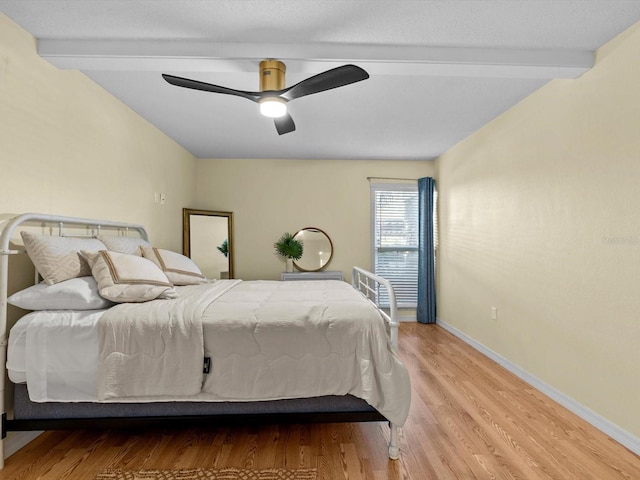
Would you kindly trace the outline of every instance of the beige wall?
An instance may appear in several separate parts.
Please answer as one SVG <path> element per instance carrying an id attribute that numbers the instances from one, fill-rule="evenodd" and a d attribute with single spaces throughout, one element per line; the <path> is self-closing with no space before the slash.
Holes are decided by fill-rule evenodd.
<path id="1" fill-rule="evenodd" d="M 599 50 L 595 67 L 576 80 L 553 81 L 443 155 L 437 162 L 439 195 L 440 241 L 438 297 L 438 317 L 636 437 L 640 436 L 640 347 L 640 87 L 640 24 Z M 497 306 L 498 320 L 490 320 L 490 307 Z"/>
<path id="2" fill-rule="evenodd" d="M 59 70 L 37 56 L 35 39 L 0 12 L 0 214 L 34 212 L 109 219 L 145 224 L 155 245 L 181 251 L 182 207 L 194 201 L 196 162 L 192 155 L 163 134 L 80 72 Z M 154 204 L 154 192 L 166 193 L 166 205 Z"/>
<path id="3" fill-rule="evenodd" d="M 81 73 L 58 70 L 37 56 L 35 39 L 0 12 L 0 215 L 34 212 L 114 220 L 145 224 L 155 245 L 182 251 L 182 207 L 194 201 L 196 161 L 193 156 Z M 33 274 L 15 275 L 17 270 L 25 271 L 30 264 L 21 256 L 11 259 L 12 280 L 8 288 L 11 293 L 33 281 Z M 167 203 L 163 206 L 154 203 L 154 192 L 165 193 Z M 18 309 L 9 307 L 9 327 L 20 316 Z M 7 385 L 6 397 L 11 411 L 11 386 Z"/>
<path id="4" fill-rule="evenodd" d="M 245 279 L 278 279 L 285 266 L 274 253 L 273 243 L 286 231 L 294 233 L 301 228 L 312 226 L 324 230 L 331 238 L 334 245 L 334 256 L 326 270 L 341 270 L 349 281 L 353 265 L 369 268 L 371 262 L 369 176 L 418 178 L 433 175 L 434 161 L 367 161 L 311 160 L 229 160 L 199 159 L 198 167 L 197 208 L 234 212 L 235 277 Z"/>

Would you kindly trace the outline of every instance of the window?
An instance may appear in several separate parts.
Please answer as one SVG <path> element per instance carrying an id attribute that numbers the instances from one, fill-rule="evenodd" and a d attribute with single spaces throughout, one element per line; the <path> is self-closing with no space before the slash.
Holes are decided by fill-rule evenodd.
<path id="1" fill-rule="evenodd" d="M 417 303 L 418 261 L 418 194 L 417 185 L 403 184 L 371 184 L 373 261 L 374 273 L 390 281 L 395 291 L 398 307 L 407 308 L 415 308 Z M 381 297 L 382 304 L 388 303 L 388 299 Z"/>

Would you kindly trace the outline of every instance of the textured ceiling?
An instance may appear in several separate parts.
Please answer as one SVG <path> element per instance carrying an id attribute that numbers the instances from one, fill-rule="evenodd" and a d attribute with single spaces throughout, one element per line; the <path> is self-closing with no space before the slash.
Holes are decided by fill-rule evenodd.
<path id="1" fill-rule="evenodd" d="M 575 78 L 592 66 L 594 50 L 640 20 L 640 0 L 516 0 L 362 1 L 310 0 L 261 1 L 131 0 L 0 0 L 0 10 L 37 38 L 39 54 L 60 68 L 73 68 L 81 70 L 199 158 L 433 159 L 553 78 Z M 355 63 L 370 72 L 370 80 L 291 101 L 288 107 L 298 130 L 278 137 L 272 121 L 260 115 L 256 104 L 241 98 L 177 88 L 164 82 L 159 74 L 168 73 L 238 89 L 258 90 L 258 62 L 264 58 L 278 58 L 287 64 L 287 86 L 312 75 L 345 63 Z"/>

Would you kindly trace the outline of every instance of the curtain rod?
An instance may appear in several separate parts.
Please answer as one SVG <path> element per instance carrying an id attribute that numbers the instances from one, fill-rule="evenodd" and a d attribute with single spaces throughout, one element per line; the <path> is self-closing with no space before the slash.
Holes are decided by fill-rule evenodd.
<path id="1" fill-rule="evenodd" d="M 411 178 L 407 178 L 387 177 L 367 177 L 368 182 L 369 181 L 374 180 L 393 180 L 412 181 L 418 181 L 418 179 Z"/>

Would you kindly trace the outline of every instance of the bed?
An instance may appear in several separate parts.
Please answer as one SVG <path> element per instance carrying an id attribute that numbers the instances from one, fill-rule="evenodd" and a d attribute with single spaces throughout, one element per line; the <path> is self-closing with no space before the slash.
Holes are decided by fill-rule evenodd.
<path id="1" fill-rule="evenodd" d="M 153 425 L 246 422 L 389 421 L 389 458 L 398 458 L 398 429 L 407 418 L 410 402 L 409 374 L 397 355 L 397 314 L 393 291 L 388 281 L 354 266 L 352 285 L 337 281 L 295 282 L 225 280 L 206 281 L 188 258 L 150 246 L 144 227 L 115 222 L 25 213 L 5 222 L 0 239 L 0 349 L 14 388 L 12 418 L 3 413 L 3 439 L 7 431 L 101 427 L 111 428 Z M 36 285 L 8 294 L 10 256 L 23 256 L 23 250 L 14 246 L 18 231 L 43 281 L 36 275 Z M 16 321 L 7 339 L 7 303 L 32 311 Z M 391 304 L 381 309 L 378 300 L 383 289 Z M 2 412 L 5 407 L 3 375 Z"/>

